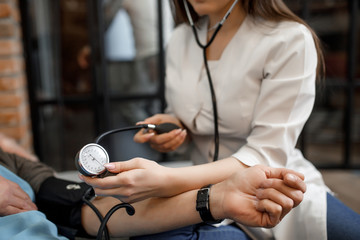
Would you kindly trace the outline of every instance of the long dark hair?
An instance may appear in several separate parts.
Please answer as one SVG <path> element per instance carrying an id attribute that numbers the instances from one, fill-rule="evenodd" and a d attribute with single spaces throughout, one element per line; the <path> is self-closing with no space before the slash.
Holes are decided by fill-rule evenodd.
<path id="1" fill-rule="evenodd" d="M 239 2 L 247 14 L 254 17 L 259 17 L 265 20 L 270 21 L 278 22 L 283 21 L 292 21 L 297 22 L 306 26 L 312 34 L 317 52 L 318 61 L 317 70 L 317 75 L 318 79 L 322 79 L 325 73 L 325 69 L 324 58 L 320 39 L 318 37 L 312 28 L 303 20 L 290 10 L 282 0 L 240 0 Z M 184 5 L 183 0 L 172 0 L 170 5 L 172 6 L 172 10 L 174 18 L 176 24 L 184 23 L 188 23 L 188 21 Z M 193 9 L 189 3 L 189 9 L 195 23 L 201 18 L 198 15 Z"/>

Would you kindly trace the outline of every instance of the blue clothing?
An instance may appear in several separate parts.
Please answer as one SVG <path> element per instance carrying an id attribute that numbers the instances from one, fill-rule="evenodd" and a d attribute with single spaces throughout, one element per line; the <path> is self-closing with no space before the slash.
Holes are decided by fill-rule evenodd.
<path id="1" fill-rule="evenodd" d="M 236 226 L 231 225 L 216 227 L 210 225 L 204 224 L 197 224 L 177 229 L 157 234 L 148 235 L 130 238 L 130 240 L 155 240 L 153 239 L 160 240 L 224 240 L 222 239 L 231 240 L 250 240 L 251 238 L 246 235 L 241 229 Z"/>
<path id="2" fill-rule="evenodd" d="M 341 239 L 352 240 L 360 240 L 360 215 L 348 207 L 336 198 L 328 193 L 327 196 L 327 231 L 329 240 L 337 240 Z"/>
<path id="3" fill-rule="evenodd" d="M 9 180 L 18 184 L 22 189 L 25 192 L 29 195 L 33 202 L 35 201 L 35 196 L 34 192 L 29 184 L 21 178 L 6 168 L 4 166 L 0 165 L 0 175 L 5 178 Z"/>
<path id="4" fill-rule="evenodd" d="M 235 226 L 230 225 L 228 226 L 215 227 L 204 224 L 199 224 L 195 225 L 189 226 L 178 229 L 157 234 L 148 235 L 130 238 L 133 240 L 150 240 L 154 239 L 159 240 L 219 240 L 223 239 L 230 240 L 234 239 L 239 240 L 250 239 L 242 230 Z M 327 193 L 327 234 L 329 240 L 337 240 L 341 239 L 352 240 L 356 240 L 360 239 L 360 215 L 355 212 L 329 193 Z"/>
<path id="5" fill-rule="evenodd" d="M 21 213 L 0 217 L 0 227 L 1 239 L 24 240 L 22 239 L 47 240 L 56 239 L 63 240 L 68 239 L 59 235 L 56 225 L 49 221 L 44 214 L 38 211 L 28 211 Z M 4 167 L 0 165 L 0 175 L 5 178 L 18 184 L 30 197 L 34 201 L 35 199 L 35 195 L 30 185 L 25 181 Z"/>

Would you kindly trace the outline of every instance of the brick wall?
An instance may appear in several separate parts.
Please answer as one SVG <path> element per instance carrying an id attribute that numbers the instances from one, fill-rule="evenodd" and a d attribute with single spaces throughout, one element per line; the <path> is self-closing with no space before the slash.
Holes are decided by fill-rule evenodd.
<path id="1" fill-rule="evenodd" d="M 32 150 L 32 143 L 31 126 L 29 114 L 29 108 L 27 96 L 25 69 L 21 36 L 20 14 L 18 7 L 18 1 L 14 0 L 0 0 L 0 132 L 10 137 L 14 138 L 17 142 L 28 150 Z"/>

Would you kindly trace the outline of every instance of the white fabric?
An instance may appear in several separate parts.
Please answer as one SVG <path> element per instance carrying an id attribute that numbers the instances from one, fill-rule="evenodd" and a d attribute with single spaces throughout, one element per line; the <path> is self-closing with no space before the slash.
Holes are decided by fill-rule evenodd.
<path id="1" fill-rule="evenodd" d="M 159 51 L 158 46 L 158 0 L 111 0 L 104 2 L 107 7 L 106 12 L 112 20 L 108 30 L 106 33 L 106 53 L 109 59 L 114 60 L 124 60 L 143 59 L 147 57 L 156 55 Z M 170 33 L 173 28 L 173 22 L 168 1 L 162 0 L 163 12 L 163 40 L 167 43 Z"/>
<path id="2" fill-rule="evenodd" d="M 157 39 L 157 10 L 156 11 L 157 4 L 155 0 L 145 0 L 147 1 L 139 0 L 123 0 L 123 6 L 129 14 L 133 30 L 134 37 L 135 41 L 136 51 L 136 58 L 142 58 L 150 55 L 154 55 L 158 52 Z"/>
<path id="3" fill-rule="evenodd" d="M 143 58 L 149 56 L 155 55 L 159 52 L 158 45 L 158 14 L 157 10 L 158 6 L 158 2 L 155 0 L 123 0 L 123 6 L 129 14 L 131 22 L 133 28 L 133 32 L 135 41 L 136 51 L 136 58 Z M 172 29 L 172 24 L 173 24 L 170 11 L 170 7 L 168 5 L 168 1 L 162 1 L 163 7 L 163 27 L 164 41 L 167 42 L 168 37 L 169 33 Z"/>
<path id="4" fill-rule="evenodd" d="M 301 172 L 306 175 L 307 190 L 304 201 L 296 208 L 277 226 L 271 230 L 251 229 L 259 239 L 267 239 L 265 232 L 269 232 L 277 239 L 326 239 L 326 187 L 320 174 L 308 160 L 294 147 L 299 135 L 312 110 L 315 97 L 315 76 L 317 61 L 315 46 L 310 31 L 304 26 L 295 22 L 269 23 L 247 17 L 233 38 L 224 50 L 220 59 L 211 70 L 218 106 L 220 140 L 220 159 L 233 156 L 247 165 L 265 164 L 274 167 L 287 167 Z M 202 51 L 195 42 L 191 28 L 182 24 L 174 32 L 167 49 L 166 96 L 168 107 L 167 111 L 176 115 L 190 131 L 195 147 L 192 153 L 192 159 L 197 165 L 211 161 L 214 147 L 212 105 L 207 80 L 202 73 L 204 67 Z M 199 38 L 204 44 L 206 37 L 206 31 L 204 27 L 199 29 Z"/>

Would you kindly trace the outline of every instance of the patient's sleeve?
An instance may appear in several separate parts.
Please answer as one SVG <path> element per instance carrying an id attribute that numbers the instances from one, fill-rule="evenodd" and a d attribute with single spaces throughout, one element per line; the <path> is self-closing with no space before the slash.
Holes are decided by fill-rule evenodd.
<path id="1" fill-rule="evenodd" d="M 14 154 L 12 154 L 5 152 L 0 148 L 0 164 L 7 168 L 21 178 L 28 182 L 36 193 L 38 192 L 41 185 L 46 179 L 54 175 L 54 170 L 48 166 L 43 163 L 31 161 Z"/>

